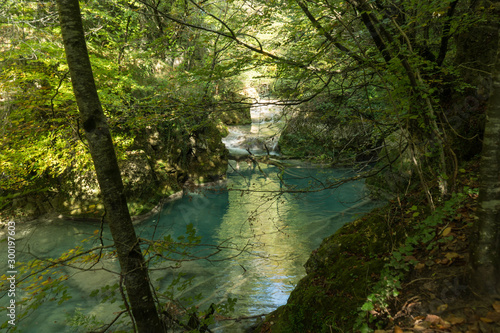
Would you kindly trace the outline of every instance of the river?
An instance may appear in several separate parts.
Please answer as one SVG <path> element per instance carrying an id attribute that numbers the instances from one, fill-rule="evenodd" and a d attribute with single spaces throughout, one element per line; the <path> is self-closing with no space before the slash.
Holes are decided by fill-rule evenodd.
<path id="1" fill-rule="evenodd" d="M 362 181 L 351 182 L 338 186 L 333 186 L 341 179 L 354 175 L 351 170 L 313 167 L 299 163 L 294 167 L 283 169 L 270 165 L 241 160 L 230 162 L 226 181 L 212 186 L 184 192 L 178 199 L 167 202 L 157 214 L 135 226 L 138 234 L 144 239 L 188 241 L 200 243 L 190 249 L 190 260 L 176 266 L 182 255 L 170 253 L 171 261 L 151 261 L 152 281 L 160 292 L 169 292 L 171 297 L 183 299 L 183 304 L 190 304 L 205 310 L 211 303 L 219 304 L 231 299 L 237 299 L 232 317 L 251 316 L 267 313 L 286 303 L 288 296 L 305 272 L 303 266 L 312 250 L 318 247 L 323 238 L 333 233 L 345 223 L 375 207 L 379 203 L 371 201 Z M 104 259 L 89 272 L 67 267 L 60 272 L 70 277 L 65 283 L 72 298 L 59 305 L 57 301 L 49 301 L 54 295 L 49 295 L 40 307 L 18 322 L 20 332 L 85 332 L 97 322 L 109 320 L 119 309 L 119 299 L 113 304 L 99 302 L 98 298 L 88 296 L 92 291 L 117 282 L 118 262 L 113 257 Z M 19 229 L 18 259 L 27 259 L 33 255 L 53 259 L 90 236 L 94 238 L 84 246 L 98 245 L 95 233 L 100 228 L 97 223 L 54 220 L 41 220 Z M 272 106 L 257 106 L 252 109 L 253 125 L 230 127 L 230 135 L 224 140 L 233 155 L 245 154 L 249 148 L 253 154 L 262 154 L 270 150 L 276 155 L 276 131 L 279 125 L 273 122 L 280 110 Z M 213 332 L 242 332 L 252 321 L 223 320 L 211 327 Z M 103 229 L 104 244 L 111 244 L 108 229 Z M 186 234 L 186 230 L 194 231 L 202 240 Z M 6 245 L 3 241 L 0 246 L 1 253 L 6 253 Z M 326 190 L 316 191 L 320 187 L 332 187 Z M 67 327 L 70 322 L 80 327 Z M 180 288 L 182 281 L 190 281 Z M 5 304 L 5 296 L 0 301 Z"/>

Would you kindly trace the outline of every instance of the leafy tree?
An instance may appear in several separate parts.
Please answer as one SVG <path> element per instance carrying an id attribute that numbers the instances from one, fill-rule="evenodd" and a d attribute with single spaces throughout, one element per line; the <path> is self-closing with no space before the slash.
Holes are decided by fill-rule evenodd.
<path id="1" fill-rule="evenodd" d="M 84 148 L 75 131 L 76 110 L 71 99 L 71 92 L 63 83 L 67 78 L 67 72 L 59 65 L 63 58 L 57 45 L 54 30 L 55 25 L 54 6 L 50 3 L 28 6 L 24 3 L 13 2 L 1 7 L 2 15 L 5 20 L 5 49 L 2 54 L 0 76 L 2 84 L 1 88 L 3 97 L 1 112 L 2 124 L 0 131 L 0 164 L 3 172 L 0 178 L 0 187 L 8 196 L 33 191 L 46 191 L 48 186 L 47 178 L 48 174 L 59 175 L 70 165 L 81 165 L 83 161 L 75 152 Z"/>
<path id="2" fill-rule="evenodd" d="M 98 92 L 111 128 L 119 163 L 123 166 L 131 165 L 131 154 L 139 155 L 151 169 L 151 179 L 164 194 L 178 188 L 189 177 L 204 175 L 206 180 L 222 173 L 224 155 L 222 142 L 216 140 L 225 132 L 219 115 L 231 109 L 239 109 L 248 112 L 248 104 L 231 107 L 230 102 L 241 102 L 243 98 L 237 91 L 242 88 L 237 77 L 238 71 L 216 59 L 228 53 L 228 44 L 214 48 L 204 47 L 200 57 L 191 57 L 191 45 L 210 45 L 211 40 L 188 29 L 181 29 L 170 22 L 162 22 L 164 36 L 158 33 L 150 34 L 156 27 L 151 25 L 151 12 L 122 1 L 99 2 L 91 0 L 83 5 L 82 16 L 87 32 L 88 47 L 98 85 Z M 1 8 L 6 23 L 9 46 L 3 54 L 1 70 L 3 100 L 0 161 L 2 172 L 0 176 L 0 207 L 15 208 L 14 199 L 44 201 L 47 210 L 78 212 L 78 199 L 85 195 L 81 188 L 96 188 L 97 182 L 90 172 L 93 168 L 86 148 L 70 86 L 67 67 L 60 51 L 59 28 L 55 21 L 55 6 L 51 3 L 40 5 L 33 2 L 12 2 Z M 179 148 L 173 143 L 163 144 L 161 154 L 148 145 L 147 136 L 149 132 L 162 134 L 161 139 L 177 137 L 182 144 Z M 214 165 L 205 160 L 203 167 L 197 158 L 206 153 L 199 148 L 195 157 L 193 143 L 210 147 L 211 155 L 218 154 L 220 158 Z M 182 2 L 172 2 L 171 10 L 175 13 L 197 17 L 197 11 L 187 10 Z M 127 195 L 135 199 L 142 192 L 132 185 L 126 187 Z M 99 202 L 84 203 L 81 208 L 93 206 Z M 65 199 L 68 192 L 72 194 L 70 203 Z M 230 79 L 226 73 L 230 71 L 235 72 Z M 134 203 L 134 207 L 142 207 L 143 203 Z M 215 50 L 218 56 L 212 57 L 211 50 Z M 142 201 L 151 202 L 151 198 L 141 198 Z M 183 60 L 193 58 L 189 65 Z M 36 211 L 28 216 L 33 217 L 37 215 Z"/>

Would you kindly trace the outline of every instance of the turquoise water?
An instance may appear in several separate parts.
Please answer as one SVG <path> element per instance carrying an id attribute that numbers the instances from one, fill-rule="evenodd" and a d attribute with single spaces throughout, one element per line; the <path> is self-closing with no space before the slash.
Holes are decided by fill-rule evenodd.
<path id="1" fill-rule="evenodd" d="M 142 238 L 160 240 L 169 235 L 174 239 L 185 235 L 188 225 L 193 226 L 202 243 L 191 250 L 192 257 L 177 268 L 168 268 L 176 265 L 176 261 L 162 261 L 151 265 L 154 284 L 160 291 L 171 290 L 175 297 L 185 297 L 203 294 L 192 303 L 203 309 L 214 303 L 224 302 L 229 298 L 237 298 L 234 316 L 250 316 L 269 312 L 284 304 L 299 279 L 305 275 L 303 266 L 312 250 L 318 247 L 321 241 L 356 216 L 372 209 L 377 203 L 368 199 L 363 181 L 352 182 L 323 191 L 316 191 L 320 187 L 327 187 L 352 174 L 346 170 L 325 169 L 302 167 L 290 168 L 283 172 L 273 166 L 262 164 L 257 167 L 242 162 L 238 165 L 233 162 L 229 168 L 227 182 L 185 193 L 180 199 L 168 202 L 158 214 L 136 225 L 137 232 Z M 111 305 L 99 303 L 88 295 L 93 290 L 117 281 L 118 266 L 115 259 L 104 259 L 88 273 L 74 268 L 65 268 L 63 272 L 71 277 L 67 282 L 72 299 L 64 303 L 47 302 L 18 324 L 21 332 L 77 332 L 76 328 L 64 326 L 68 315 L 73 316 L 76 310 L 94 316 L 98 320 L 109 320 L 118 309 L 118 302 Z M 20 239 L 17 244 L 19 257 L 28 256 L 28 245 L 31 253 L 41 257 L 56 257 L 64 250 L 70 248 L 99 229 L 99 224 L 69 221 L 44 221 L 19 229 Z M 236 323 L 232 321 L 222 321 L 211 330 L 218 332 L 239 332 L 247 323 Z M 184 279 L 191 279 L 191 284 L 181 291 L 169 288 L 170 282 L 181 273 Z M 104 240 L 110 238 L 109 233 L 106 229 L 103 235 Z M 2 253 L 6 253 L 5 243 L 0 243 Z M 180 255 L 171 255 L 175 259 L 180 259 Z"/>
<path id="2" fill-rule="evenodd" d="M 182 299 L 185 306 L 194 305 L 201 310 L 208 308 L 211 303 L 223 303 L 230 299 L 238 299 L 231 317 L 259 315 L 270 312 L 286 302 L 291 291 L 305 273 L 303 266 L 312 251 L 319 246 L 323 238 L 332 234 L 345 223 L 370 210 L 379 204 L 368 199 L 363 181 L 350 182 L 337 187 L 336 183 L 354 174 L 347 170 L 314 168 L 302 165 L 281 170 L 273 166 L 231 162 L 228 169 L 227 180 L 216 185 L 185 192 L 177 199 L 167 202 L 161 211 L 147 220 L 134 224 L 140 238 L 156 241 L 165 246 L 164 239 L 186 242 L 186 231 L 191 230 L 200 239 L 198 245 L 189 249 L 189 256 L 169 252 L 169 261 L 150 254 L 150 275 L 163 305 L 169 301 L 159 295 L 167 292 L 176 299 Z M 55 291 L 40 301 L 41 306 L 17 323 L 18 331 L 27 333 L 86 332 L 112 320 L 120 310 L 120 301 L 100 303 L 98 298 L 88 296 L 92 291 L 118 282 L 119 267 L 116 258 L 105 249 L 104 256 L 97 264 L 89 263 L 65 267 L 52 277 L 63 275 L 70 277 L 64 284 L 72 298 L 61 304 L 57 302 L 63 291 Z M 56 219 L 35 221 L 31 223 L 16 226 L 16 260 L 27 261 L 34 258 L 57 258 L 65 251 L 79 245 L 89 248 L 101 244 L 95 236 L 101 224 L 88 221 L 64 221 Z M 280 119 L 280 107 L 263 103 L 251 108 L 252 125 L 229 127 L 230 135 L 223 140 L 232 155 L 247 154 L 248 149 L 254 154 L 264 153 L 266 147 L 274 154 L 278 154 L 276 144 L 282 123 L 275 121 Z M 210 329 L 214 332 L 242 332 L 252 321 L 220 321 Z M 108 229 L 104 227 L 102 237 L 104 245 L 112 244 Z M 6 294 L 0 294 L 0 306 L 5 306 L 9 300 Z M 7 253 L 7 242 L 0 242 L 0 253 Z M 17 289 L 16 301 L 27 295 Z M 46 276 L 41 276 L 37 284 L 47 280 Z M 109 290 L 99 295 L 112 296 Z M 18 315 L 26 309 L 17 308 Z M 172 288 L 172 282 L 181 277 L 178 281 Z"/>
<path id="3" fill-rule="evenodd" d="M 137 228 L 141 234 L 150 236 L 154 229 L 157 235 L 163 234 L 182 235 L 188 224 L 192 224 L 203 238 L 203 243 L 230 245 L 247 251 L 234 258 L 219 262 L 201 261 L 187 263 L 186 267 L 178 269 L 193 278 L 193 288 L 188 288 L 182 295 L 203 292 L 204 299 L 196 303 L 201 309 L 211 304 L 225 301 L 228 297 L 237 299 L 235 316 L 250 316 L 270 312 L 286 302 L 291 291 L 305 272 L 303 266 L 312 251 L 319 246 L 323 238 L 332 234 L 345 223 L 356 216 L 373 208 L 377 203 L 368 199 L 363 181 L 352 182 L 326 191 L 315 191 L 322 186 L 326 187 L 353 174 L 346 170 L 307 168 L 289 168 L 282 174 L 278 168 L 261 164 L 260 169 L 242 163 L 237 170 L 234 162 L 229 169 L 227 185 L 187 194 L 180 200 L 167 204 L 159 217 L 155 218 L 156 223 L 148 224 Z M 241 327 L 229 321 L 218 327 L 219 331 L 234 332 Z M 213 259 L 220 259 L 230 257 L 239 252 L 226 250 Z M 166 286 L 171 279 L 167 271 L 162 282 Z M 206 255 L 211 250 L 205 250 L 199 255 Z M 287 190 L 299 193 L 286 193 Z"/>

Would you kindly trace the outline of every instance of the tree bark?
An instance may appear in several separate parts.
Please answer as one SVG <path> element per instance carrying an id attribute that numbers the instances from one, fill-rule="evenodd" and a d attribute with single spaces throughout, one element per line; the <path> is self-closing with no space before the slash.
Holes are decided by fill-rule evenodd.
<path id="1" fill-rule="evenodd" d="M 471 254 L 471 264 L 472 272 L 471 287 L 478 293 L 491 296 L 500 296 L 500 141 L 500 47 L 496 57 L 496 63 L 493 71 L 491 93 L 487 109 L 487 117 L 484 135 L 480 174 L 480 204 L 479 219 L 477 223 L 475 237 Z"/>
<path id="2" fill-rule="evenodd" d="M 135 232 L 128 209 L 121 176 L 116 157 L 112 140 L 97 92 L 86 45 L 78 0 L 57 0 L 61 29 L 74 92 L 91 155 L 93 160 L 107 215 L 107 220 L 115 245 L 132 314 L 139 332 L 164 332 L 152 295 L 147 268 Z"/>

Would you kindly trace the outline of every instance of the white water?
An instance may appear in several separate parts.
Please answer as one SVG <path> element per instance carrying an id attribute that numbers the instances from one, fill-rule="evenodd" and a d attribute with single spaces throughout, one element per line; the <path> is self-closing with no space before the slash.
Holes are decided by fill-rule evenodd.
<path id="1" fill-rule="evenodd" d="M 282 107 L 274 105 L 277 101 L 269 100 L 264 100 L 259 104 L 254 105 L 250 110 L 252 122 L 250 125 L 229 126 L 229 134 L 223 141 L 232 155 L 248 155 L 248 150 L 253 154 L 257 155 L 267 153 L 266 146 L 270 154 L 277 155 L 278 151 L 279 132 L 283 124 L 280 120 L 281 116 Z"/>

